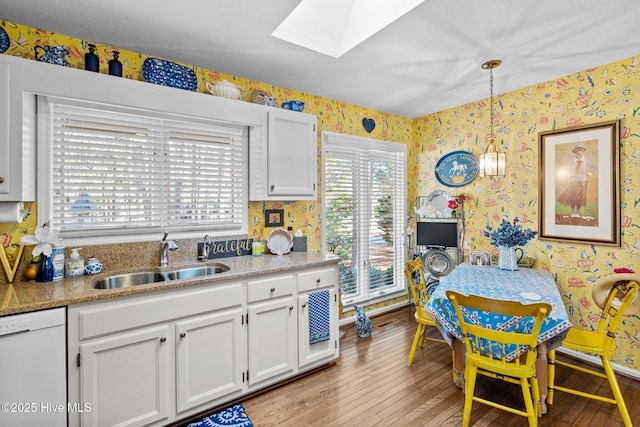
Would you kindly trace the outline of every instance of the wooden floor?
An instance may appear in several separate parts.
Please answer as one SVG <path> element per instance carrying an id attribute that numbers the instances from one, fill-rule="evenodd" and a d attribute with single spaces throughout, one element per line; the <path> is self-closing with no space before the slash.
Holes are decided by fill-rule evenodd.
<path id="1" fill-rule="evenodd" d="M 405 365 L 416 326 L 409 308 L 372 318 L 373 328 L 371 339 L 359 339 L 354 326 L 343 327 L 340 342 L 340 357 L 334 366 L 247 400 L 243 404 L 248 415 L 256 427 L 281 426 L 385 426 L 461 426 L 464 397 L 463 392 L 452 383 L 451 351 L 447 345 L 426 341 L 423 349 L 418 349 L 411 368 Z M 563 393 L 556 393 L 555 403 L 540 420 L 540 426 L 575 426 L 586 427 L 623 426 L 622 420 L 615 406 Z M 524 418 L 476 403 L 472 412 L 472 426 L 527 426 Z M 640 427 L 640 381 L 619 376 L 621 387 L 634 424 Z M 589 390 L 608 390 L 606 381 L 558 366 L 558 384 L 585 384 Z M 478 391 L 492 394 L 502 393 L 506 402 L 521 402 L 520 388 L 500 381 L 481 378 L 478 382 Z M 434 337 L 438 335 L 437 331 L 432 331 Z"/>

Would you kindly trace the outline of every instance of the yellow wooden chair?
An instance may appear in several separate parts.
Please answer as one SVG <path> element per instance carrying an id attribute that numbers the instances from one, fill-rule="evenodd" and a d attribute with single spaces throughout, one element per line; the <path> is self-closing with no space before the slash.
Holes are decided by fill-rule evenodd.
<path id="1" fill-rule="evenodd" d="M 596 330 L 570 329 L 562 345 L 565 348 L 599 356 L 602 362 L 603 369 L 598 371 L 555 359 L 555 351 L 550 351 L 548 355 L 549 367 L 549 389 L 547 399 L 548 404 L 553 404 L 554 391 L 560 391 L 592 399 L 617 405 L 625 426 L 633 426 L 614 371 L 609 358 L 613 355 L 616 349 L 615 338 L 624 314 L 640 313 L 639 301 L 633 304 L 637 297 L 640 286 L 640 274 L 615 274 L 602 277 L 597 280 L 593 287 L 592 294 L 597 305 L 603 309 Z M 555 365 L 564 366 L 599 377 L 607 379 L 614 398 L 607 397 L 601 394 L 594 394 L 561 386 L 555 384 Z"/>
<path id="2" fill-rule="evenodd" d="M 465 400 L 463 422 L 464 427 L 470 424 L 472 406 L 474 401 L 484 404 L 528 418 L 529 426 L 538 426 L 538 418 L 541 414 L 539 386 L 536 377 L 535 364 L 537 356 L 536 348 L 539 332 L 544 319 L 551 311 L 551 306 L 547 303 L 522 304 L 516 301 L 505 301 L 486 298 L 473 295 L 465 296 L 454 291 L 447 291 L 447 296 L 454 306 L 464 338 L 466 352 L 464 377 L 465 381 Z M 476 381 L 479 374 L 521 385 L 526 410 L 509 406 L 474 395 Z M 464 317 L 464 313 L 472 313 L 473 310 L 524 318 L 532 318 L 525 330 L 502 330 L 492 329 L 478 322 L 470 321 L 468 317 Z M 518 357 L 509 357 L 509 354 L 521 355 Z"/>
<path id="3" fill-rule="evenodd" d="M 447 343 L 443 339 L 439 339 L 427 337 L 426 330 L 428 326 L 437 326 L 434 321 L 425 310 L 425 306 L 428 300 L 427 285 L 424 274 L 422 259 L 418 257 L 412 261 L 405 262 L 405 266 L 404 273 L 409 287 L 411 291 L 415 306 L 415 319 L 418 324 L 418 326 L 407 361 L 407 366 L 411 366 L 414 356 L 418 346 L 422 347 L 425 339 L 438 342 Z"/>

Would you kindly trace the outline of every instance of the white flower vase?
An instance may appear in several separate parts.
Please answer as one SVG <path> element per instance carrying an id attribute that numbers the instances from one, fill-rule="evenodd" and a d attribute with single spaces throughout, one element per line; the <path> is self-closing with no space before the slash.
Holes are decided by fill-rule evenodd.
<path id="1" fill-rule="evenodd" d="M 518 270 L 518 263 L 522 258 L 525 252 L 520 248 L 511 247 L 505 246 L 499 246 L 498 249 L 499 249 L 498 268 L 504 270 L 514 271 Z M 517 251 L 519 251 L 519 255 L 517 255 Z"/>

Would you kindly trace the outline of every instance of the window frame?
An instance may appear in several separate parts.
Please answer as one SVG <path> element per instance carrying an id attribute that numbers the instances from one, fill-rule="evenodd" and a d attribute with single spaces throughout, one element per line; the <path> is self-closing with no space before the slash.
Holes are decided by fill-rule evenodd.
<path id="1" fill-rule="evenodd" d="M 116 105 L 100 102 L 70 99 L 53 96 L 37 96 L 37 116 L 36 120 L 37 130 L 37 191 L 38 213 L 39 222 L 46 222 L 52 219 L 53 211 L 53 161 L 51 140 L 52 136 L 52 117 L 51 110 L 48 106 L 49 102 L 100 108 L 105 109 L 110 112 L 132 114 L 138 114 L 158 120 L 199 123 L 220 126 L 230 126 L 234 128 L 243 128 L 242 133 L 240 163 L 241 189 L 238 226 L 220 228 L 214 225 L 208 226 L 195 226 L 190 229 L 186 227 L 167 226 L 163 217 L 162 226 L 147 230 L 134 228 L 123 234 L 114 234 L 106 232 L 100 235 L 78 236 L 65 236 L 63 231 L 61 235 L 67 245 L 79 245 L 113 243 L 157 240 L 165 231 L 171 233 L 172 238 L 189 238 L 202 237 L 205 233 L 215 236 L 246 235 L 248 231 L 248 173 L 246 166 L 248 159 L 248 139 L 250 130 L 247 125 L 236 123 L 226 123 L 212 119 L 187 115 L 156 111 L 145 108 Z M 163 204 L 168 203 L 166 196 L 163 192 L 162 199 Z"/>
<path id="2" fill-rule="evenodd" d="M 357 150 L 373 153 L 371 162 L 380 157 L 380 152 L 399 153 L 402 157 L 403 169 L 396 174 L 394 188 L 402 191 L 400 195 L 394 194 L 396 202 L 393 214 L 394 222 L 393 249 L 394 253 L 393 268 L 394 285 L 380 290 L 370 289 L 369 274 L 362 274 L 363 271 L 368 272 L 369 264 L 365 267 L 363 262 L 369 262 L 369 233 L 362 233 L 358 240 L 359 250 L 358 255 L 364 259 L 352 260 L 359 264 L 355 267 L 359 273 L 357 281 L 358 292 L 354 295 L 343 296 L 343 302 L 347 304 L 382 301 L 406 294 L 406 283 L 403 273 L 403 267 L 406 256 L 406 235 L 405 226 L 407 211 L 407 190 L 406 186 L 407 172 L 407 148 L 405 144 L 336 133 L 326 131 L 322 133 L 322 182 L 323 212 L 322 243 L 323 251 L 328 253 L 327 240 L 327 157 L 332 157 L 328 153 L 332 146 L 347 151 L 353 151 L 352 156 L 357 157 Z M 363 191 L 370 203 L 374 196 L 368 191 Z M 364 221 L 365 232 L 372 216 L 367 216 L 369 219 Z M 354 216 L 362 214 L 357 212 L 358 206 L 353 206 Z M 363 241 L 367 243 L 367 248 L 362 248 Z M 363 203 L 355 203 L 361 207 Z M 362 277 L 366 277 L 363 282 Z"/>

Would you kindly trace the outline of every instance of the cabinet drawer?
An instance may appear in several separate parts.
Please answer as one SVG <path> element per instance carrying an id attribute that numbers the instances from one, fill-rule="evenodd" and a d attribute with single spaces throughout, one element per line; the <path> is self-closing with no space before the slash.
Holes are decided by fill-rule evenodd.
<path id="1" fill-rule="evenodd" d="M 248 282 L 247 290 L 249 303 L 283 296 L 292 295 L 295 289 L 295 277 L 292 273 L 291 275 L 283 275 L 275 276 L 270 278 L 251 281 Z"/>
<path id="2" fill-rule="evenodd" d="M 151 297 L 147 296 L 141 297 L 136 296 L 126 301 L 122 300 L 108 303 L 93 303 L 87 306 L 74 308 L 72 314 L 77 310 L 80 340 L 160 322 L 164 322 L 186 316 L 243 305 L 243 291 L 241 283 L 233 283 L 203 289 L 165 293 L 160 296 Z"/>
<path id="3" fill-rule="evenodd" d="M 317 289 L 336 286 L 337 282 L 337 272 L 336 268 L 326 268 L 322 269 L 318 269 L 306 272 L 298 273 L 298 292 L 307 291 L 311 291 Z"/>

